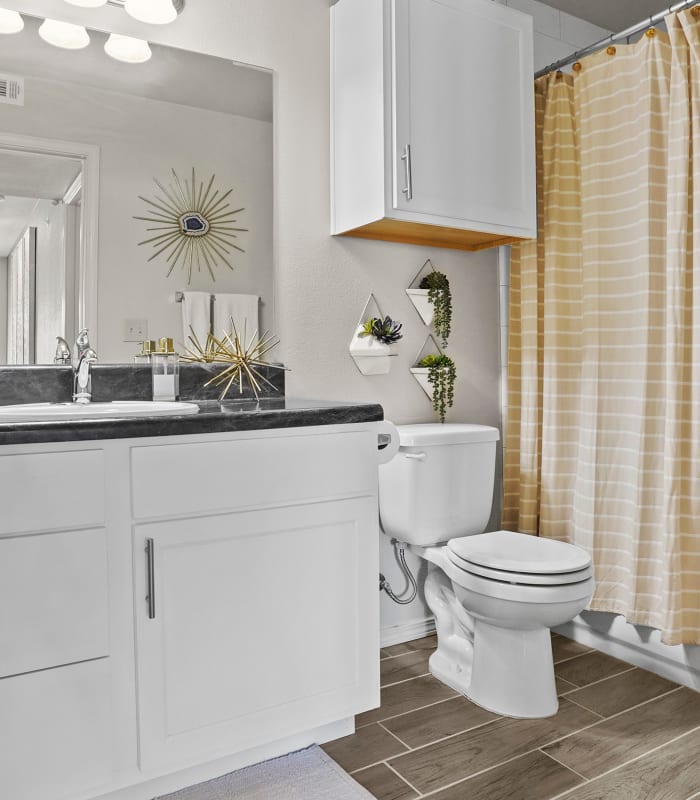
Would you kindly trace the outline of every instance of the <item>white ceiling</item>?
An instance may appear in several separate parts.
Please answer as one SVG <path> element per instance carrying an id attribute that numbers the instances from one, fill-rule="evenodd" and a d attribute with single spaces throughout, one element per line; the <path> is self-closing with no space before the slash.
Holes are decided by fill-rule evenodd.
<path id="1" fill-rule="evenodd" d="M 15 151 L 0 150 L 0 194 L 6 198 L 0 201 L 0 258 L 6 257 L 24 230 L 30 223 L 31 215 L 39 199 L 61 200 L 81 170 L 80 160 L 70 158 Z"/>
<path id="2" fill-rule="evenodd" d="M 543 0 L 547 5 L 588 21 L 598 26 L 614 32 L 619 32 L 649 17 L 658 12 L 667 10 L 674 0 Z"/>

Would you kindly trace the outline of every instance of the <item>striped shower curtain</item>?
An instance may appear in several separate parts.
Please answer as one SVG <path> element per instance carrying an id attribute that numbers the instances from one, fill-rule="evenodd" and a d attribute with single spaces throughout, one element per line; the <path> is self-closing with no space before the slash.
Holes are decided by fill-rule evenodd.
<path id="1" fill-rule="evenodd" d="M 504 502 L 504 528 L 570 541 L 587 549 L 593 556 L 598 586 L 590 608 L 624 615 L 630 622 L 659 628 L 665 643 L 700 643 L 700 16 L 686 10 L 666 18 L 669 35 L 651 31 L 635 44 L 604 50 L 582 61 L 573 76 L 552 73 L 536 82 L 539 240 L 512 248 Z"/>

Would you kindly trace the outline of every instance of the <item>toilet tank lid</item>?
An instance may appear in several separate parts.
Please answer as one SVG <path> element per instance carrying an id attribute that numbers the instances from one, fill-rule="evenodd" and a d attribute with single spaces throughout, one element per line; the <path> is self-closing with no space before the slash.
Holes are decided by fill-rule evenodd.
<path id="1" fill-rule="evenodd" d="M 428 423 L 422 424 L 396 425 L 399 432 L 400 446 L 421 446 L 496 441 L 500 438 L 498 429 L 493 427 L 473 424 L 453 424 Z"/>

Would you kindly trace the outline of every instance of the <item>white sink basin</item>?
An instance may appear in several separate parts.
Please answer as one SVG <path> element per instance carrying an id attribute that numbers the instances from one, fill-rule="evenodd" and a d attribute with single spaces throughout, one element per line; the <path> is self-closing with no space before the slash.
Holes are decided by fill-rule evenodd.
<path id="1" fill-rule="evenodd" d="M 196 404 L 181 402 L 134 401 L 115 401 L 113 402 L 99 402 L 83 404 L 71 403 L 43 403 L 0 406 L 0 423 L 48 421 L 99 418 L 119 418 L 141 416 L 163 416 L 196 414 L 199 409 Z"/>

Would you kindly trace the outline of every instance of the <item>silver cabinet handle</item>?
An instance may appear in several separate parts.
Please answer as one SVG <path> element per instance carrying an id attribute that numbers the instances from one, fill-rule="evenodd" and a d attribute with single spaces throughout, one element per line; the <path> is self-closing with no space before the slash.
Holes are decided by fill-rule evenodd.
<path id="1" fill-rule="evenodd" d="M 155 575 L 154 552 L 154 538 L 147 538 L 145 548 L 147 564 L 147 594 L 146 598 L 148 605 L 148 619 L 155 619 Z"/>
<path id="2" fill-rule="evenodd" d="M 406 200 L 412 200 L 412 176 L 411 153 L 411 148 L 410 144 L 406 144 L 401 159 L 404 163 L 405 169 L 406 186 L 402 190 L 406 197 Z"/>

